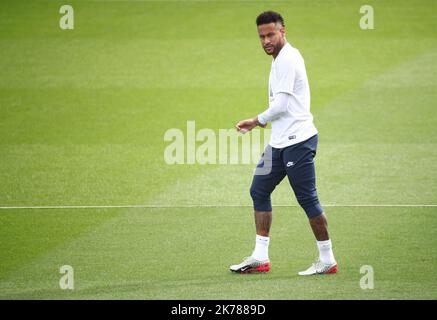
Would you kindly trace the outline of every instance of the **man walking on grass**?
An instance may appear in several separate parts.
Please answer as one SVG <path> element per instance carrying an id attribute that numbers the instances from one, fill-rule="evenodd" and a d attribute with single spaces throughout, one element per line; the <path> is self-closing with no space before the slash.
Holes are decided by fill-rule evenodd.
<path id="1" fill-rule="evenodd" d="M 318 132 L 313 123 L 313 118 L 310 112 L 310 91 L 304 61 L 299 51 L 291 46 L 285 38 L 285 26 L 283 18 L 279 13 L 269 11 L 261 14 L 257 17 L 256 22 L 261 43 L 265 52 L 273 57 L 269 79 L 269 108 L 256 117 L 238 122 L 236 126 L 237 130 L 244 133 L 258 126 L 264 127 L 271 121 L 272 131 L 270 142 L 261 158 L 254 175 L 250 190 L 255 212 L 256 239 L 255 248 L 251 256 L 246 258 L 239 264 L 230 266 L 230 270 L 237 273 L 268 272 L 271 266 L 268 254 L 269 240 L 269 234 L 272 218 L 272 209 L 270 195 L 278 184 L 287 176 L 299 204 L 304 209 L 316 239 L 319 252 L 319 257 L 308 269 L 298 273 L 302 275 L 329 274 L 338 272 L 338 266 L 333 254 L 331 241 L 328 234 L 326 217 L 317 197 L 314 161 L 318 139 Z"/>

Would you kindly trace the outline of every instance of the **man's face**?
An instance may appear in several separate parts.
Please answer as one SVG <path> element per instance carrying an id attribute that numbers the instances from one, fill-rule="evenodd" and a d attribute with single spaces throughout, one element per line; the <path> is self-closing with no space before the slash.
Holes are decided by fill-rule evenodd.
<path id="1" fill-rule="evenodd" d="M 261 43 L 264 50 L 268 55 L 272 55 L 276 57 L 283 46 L 285 42 L 285 28 L 279 23 L 275 23 L 271 22 L 273 23 L 258 25 L 258 31 Z"/>

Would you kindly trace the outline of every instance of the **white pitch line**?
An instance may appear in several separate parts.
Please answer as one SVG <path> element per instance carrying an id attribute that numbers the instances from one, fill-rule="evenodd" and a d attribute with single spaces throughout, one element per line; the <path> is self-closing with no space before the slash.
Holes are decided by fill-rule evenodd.
<path id="1" fill-rule="evenodd" d="M 36 206 L 0 206 L 0 208 L 5 210 L 10 209 L 103 209 L 122 208 L 126 209 L 133 208 L 204 208 L 237 207 L 252 207 L 252 205 L 244 205 L 232 204 L 228 205 L 224 204 L 214 204 L 210 205 L 206 204 L 180 205 L 165 205 L 153 204 L 151 205 L 76 205 L 58 205 Z M 437 204 L 327 204 L 322 207 L 390 207 L 437 207 Z M 300 207 L 297 205 L 273 205 L 273 207 Z"/>

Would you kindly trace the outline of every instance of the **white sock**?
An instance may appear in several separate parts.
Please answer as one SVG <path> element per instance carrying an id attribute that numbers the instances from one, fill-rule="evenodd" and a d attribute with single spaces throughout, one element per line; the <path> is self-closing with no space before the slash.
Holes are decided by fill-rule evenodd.
<path id="1" fill-rule="evenodd" d="M 321 262 L 328 264 L 332 264 L 336 263 L 333 253 L 331 239 L 324 241 L 317 241 L 317 245 L 319 250 L 319 255 Z"/>
<path id="2" fill-rule="evenodd" d="M 256 235 L 256 243 L 255 248 L 252 254 L 252 257 L 258 260 L 265 260 L 269 259 L 268 256 L 269 237 L 259 236 L 261 235 Z"/>

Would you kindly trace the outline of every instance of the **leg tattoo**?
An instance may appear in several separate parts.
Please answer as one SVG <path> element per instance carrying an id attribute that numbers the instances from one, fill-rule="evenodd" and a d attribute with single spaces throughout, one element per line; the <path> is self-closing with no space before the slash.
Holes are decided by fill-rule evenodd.
<path id="1" fill-rule="evenodd" d="M 309 220 L 312 229 L 315 236 L 318 241 L 322 241 L 329 240 L 329 236 L 327 226 L 328 225 L 326 217 L 324 213 L 323 213 L 318 216 Z"/>
<path id="2" fill-rule="evenodd" d="M 272 220 L 272 212 L 270 211 L 255 211 L 254 215 L 255 217 L 256 232 L 258 235 L 268 237 Z"/>

